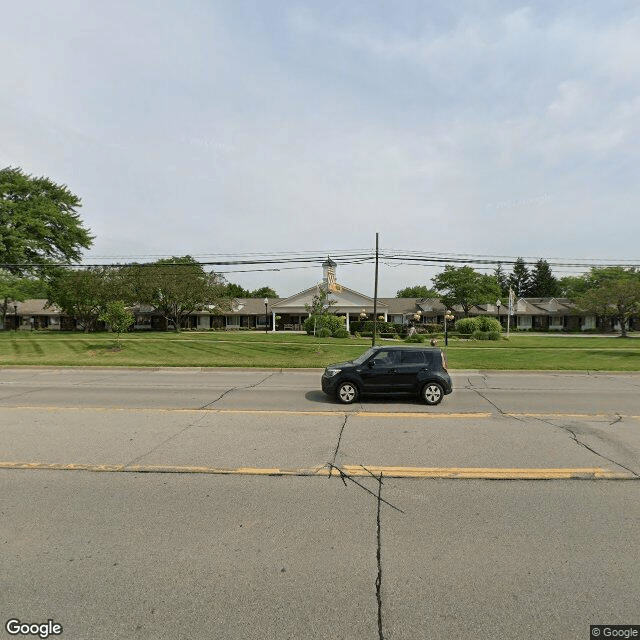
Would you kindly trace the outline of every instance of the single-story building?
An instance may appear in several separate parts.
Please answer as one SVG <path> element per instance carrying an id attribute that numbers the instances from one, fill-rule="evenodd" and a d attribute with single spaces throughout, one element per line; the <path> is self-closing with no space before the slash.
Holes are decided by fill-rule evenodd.
<path id="1" fill-rule="evenodd" d="M 198 330 L 221 329 L 234 330 L 301 331 L 305 319 L 310 315 L 307 308 L 321 289 L 328 291 L 333 303 L 332 312 L 345 318 L 345 326 L 349 330 L 353 321 L 374 319 L 374 298 L 338 284 L 335 273 L 336 263 L 328 259 L 323 264 L 323 279 L 315 285 L 287 298 L 274 298 L 264 299 L 238 298 L 223 307 L 212 304 L 189 315 L 184 328 Z M 620 328 L 606 323 L 592 314 L 581 312 L 567 298 L 521 298 L 516 300 L 509 323 L 513 329 L 539 331 L 603 330 Z M 457 306 L 447 309 L 438 298 L 378 298 L 376 308 L 379 319 L 399 325 L 418 324 L 443 324 L 447 311 L 451 311 L 456 319 L 464 316 L 463 308 Z M 64 315 L 56 305 L 46 306 L 46 300 L 36 299 L 8 304 L 4 329 L 13 330 L 70 330 L 82 328 L 74 319 Z M 134 305 L 131 309 L 135 317 L 134 330 L 165 330 L 174 328 L 150 305 Z M 485 315 L 498 318 L 507 327 L 508 306 L 488 303 L 470 308 L 470 316 Z M 630 329 L 640 329 L 640 318 L 632 318 Z"/>

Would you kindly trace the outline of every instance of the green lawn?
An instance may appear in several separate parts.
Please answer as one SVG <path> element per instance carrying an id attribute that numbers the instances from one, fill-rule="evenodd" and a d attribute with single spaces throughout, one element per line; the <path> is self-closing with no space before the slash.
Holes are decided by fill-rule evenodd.
<path id="1" fill-rule="evenodd" d="M 255 332 L 219 332 L 145 333 L 127 334 L 122 337 L 122 350 L 114 350 L 114 336 L 106 333 L 86 334 L 75 333 L 15 332 L 0 332 L 0 366 L 15 365 L 96 366 L 185 366 L 202 367 L 215 366 L 230 367 L 234 366 L 274 368 L 303 367 L 321 367 L 359 355 L 370 346 L 370 339 L 321 339 L 304 335 L 285 333 L 267 335 Z M 640 371 L 640 339 L 558 336 L 532 336 L 519 334 L 502 341 L 468 341 L 451 339 L 447 350 L 450 369 L 598 370 L 619 371 Z M 443 340 L 439 339 L 438 345 L 443 347 Z"/>

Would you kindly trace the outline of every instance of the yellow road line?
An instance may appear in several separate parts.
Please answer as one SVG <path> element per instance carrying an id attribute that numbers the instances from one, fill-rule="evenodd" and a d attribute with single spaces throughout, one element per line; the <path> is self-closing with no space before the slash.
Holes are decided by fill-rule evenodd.
<path id="1" fill-rule="evenodd" d="M 74 412 L 85 411 L 108 412 L 122 412 L 179 413 L 209 413 L 213 414 L 265 415 L 320 416 L 332 416 L 343 417 L 347 415 L 357 417 L 401 417 L 434 419 L 435 418 L 444 419 L 487 418 L 495 415 L 488 412 L 451 413 L 434 413 L 426 411 L 422 412 L 377 412 L 336 410 L 332 411 L 275 410 L 265 409 L 215 409 L 211 408 L 199 409 L 172 408 L 118 407 L 67 407 L 45 406 L 4 406 L 0 405 L 0 409 L 4 410 L 37 411 L 45 411 L 60 412 L 67 411 Z"/>
<path id="2" fill-rule="evenodd" d="M 182 413 L 193 414 L 206 413 L 224 415 L 268 415 L 315 416 L 343 417 L 347 415 L 351 417 L 362 418 L 374 417 L 379 418 L 414 418 L 431 420 L 436 419 L 486 419 L 501 416 L 520 418 L 554 418 L 552 417 L 583 419 L 583 420 L 609 418 L 619 416 L 626 419 L 640 420 L 640 415 L 623 414 L 615 413 L 574 413 L 552 412 L 545 413 L 527 412 L 507 412 L 500 414 L 496 412 L 432 412 L 428 411 L 402 412 L 348 411 L 338 409 L 331 411 L 261 409 L 167 408 L 137 407 L 97 407 L 93 406 L 81 407 L 46 406 L 0 406 L 1 411 L 37 411 L 60 412 L 105 412 L 156 413 Z"/>
<path id="3" fill-rule="evenodd" d="M 618 472 L 600 468 L 488 468 L 444 467 L 432 468 L 422 467 L 343 465 L 339 469 L 345 474 L 351 476 L 366 477 L 372 474 L 395 478 L 483 479 L 506 480 L 598 479 L 640 479 L 630 472 Z M 203 466 L 159 465 L 135 465 L 26 462 L 0 462 L 0 469 L 15 470 L 40 470 L 145 473 L 169 473 L 254 476 L 260 475 L 279 476 L 314 476 L 325 477 L 330 475 L 339 477 L 340 473 L 336 468 L 331 469 L 326 465 L 307 468 L 266 468 L 244 467 L 230 468 Z"/>

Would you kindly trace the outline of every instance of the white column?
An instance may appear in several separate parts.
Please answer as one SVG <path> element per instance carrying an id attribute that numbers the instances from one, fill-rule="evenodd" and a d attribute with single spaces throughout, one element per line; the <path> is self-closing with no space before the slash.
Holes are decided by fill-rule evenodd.
<path id="1" fill-rule="evenodd" d="M 272 310 L 272 331 L 275 332 L 276 330 L 276 312 Z"/>
<path id="2" fill-rule="evenodd" d="M 350 329 L 349 317 L 349 313 L 347 310 L 346 317 L 346 330 L 349 331 Z"/>

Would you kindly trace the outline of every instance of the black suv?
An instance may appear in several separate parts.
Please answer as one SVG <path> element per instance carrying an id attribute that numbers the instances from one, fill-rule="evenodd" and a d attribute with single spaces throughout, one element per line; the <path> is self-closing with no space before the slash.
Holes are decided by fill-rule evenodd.
<path id="1" fill-rule="evenodd" d="M 392 346 L 379 346 L 371 348 L 359 357 L 353 360 L 327 366 L 322 377 L 322 391 L 331 396 L 335 396 L 338 401 L 347 404 L 354 402 L 361 394 L 417 394 L 426 404 L 437 405 L 444 396 L 452 392 L 452 383 L 446 367 L 446 358 L 439 348 L 424 348 Z"/>

